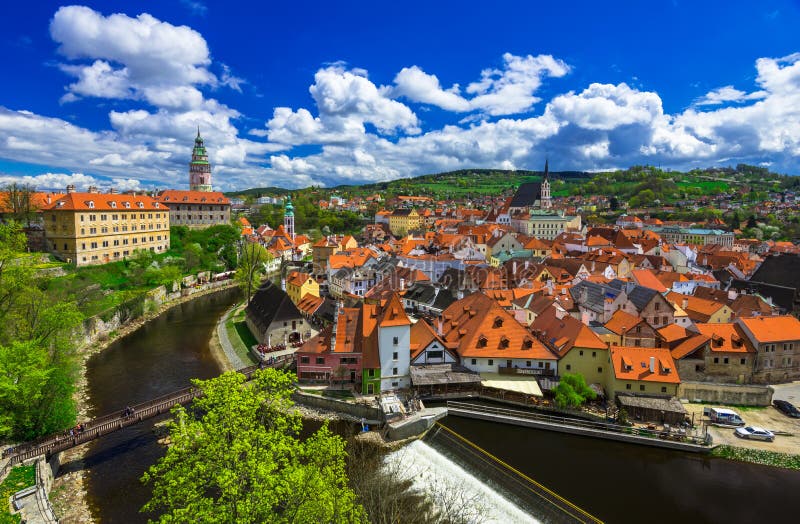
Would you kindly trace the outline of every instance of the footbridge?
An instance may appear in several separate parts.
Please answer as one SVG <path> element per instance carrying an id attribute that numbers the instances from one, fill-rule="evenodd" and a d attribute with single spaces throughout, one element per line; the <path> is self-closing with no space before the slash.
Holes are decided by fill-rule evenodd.
<path id="1" fill-rule="evenodd" d="M 130 406 L 122 410 L 80 423 L 76 428 L 43 437 L 33 441 L 20 444 L 3 452 L 4 469 L 21 463 L 29 459 L 43 455 L 47 458 L 55 454 L 89 442 L 114 432 L 168 412 L 176 405 L 186 405 L 203 393 L 201 389 L 190 386 L 144 402 Z M 256 370 L 266 367 L 281 368 L 292 362 L 294 354 L 274 358 L 270 360 L 238 370 L 249 381 Z"/>

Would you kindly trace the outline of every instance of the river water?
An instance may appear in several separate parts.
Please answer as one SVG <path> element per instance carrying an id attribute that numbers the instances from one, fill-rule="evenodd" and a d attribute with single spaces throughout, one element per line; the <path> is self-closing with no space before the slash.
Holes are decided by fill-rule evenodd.
<path id="1" fill-rule="evenodd" d="M 91 358 L 87 365 L 88 388 L 93 416 L 99 416 L 188 386 L 190 378 L 210 378 L 219 374 L 220 368 L 209 349 L 209 340 L 220 316 L 241 296 L 236 288 L 214 294 L 206 295 L 174 307 L 128 336 L 116 341 L 107 349 Z M 139 513 L 139 509 L 149 498 L 149 487 L 142 485 L 138 480 L 148 467 L 164 454 L 164 448 L 157 443 L 152 425 L 166 417 L 159 417 L 111 434 L 91 444 L 85 456 L 85 463 L 88 470 L 88 487 L 89 503 L 96 522 L 133 524 L 147 521 L 147 515 Z"/>
<path id="2" fill-rule="evenodd" d="M 606 522 L 675 522 L 708 523 L 794 522 L 798 510 L 791 508 L 793 494 L 800 493 L 800 472 L 727 461 L 698 455 L 463 419 L 448 416 L 443 423 L 504 461 Z M 210 378 L 221 371 L 207 345 L 219 318 L 239 297 L 238 290 L 212 294 L 175 307 L 92 358 L 87 368 L 92 415 L 101 415 L 187 386 L 190 378 Z M 147 517 L 138 510 L 149 499 L 149 489 L 137 480 L 164 452 L 152 431 L 157 418 L 107 436 L 91 445 L 86 454 L 89 502 L 96 520 L 105 523 L 146 523 Z M 436 469 L 454 467 L 421 443 L 408 451 L 428 464 L 437 464 Z M 509 506 L 508 516 L 517 511 Z"/>

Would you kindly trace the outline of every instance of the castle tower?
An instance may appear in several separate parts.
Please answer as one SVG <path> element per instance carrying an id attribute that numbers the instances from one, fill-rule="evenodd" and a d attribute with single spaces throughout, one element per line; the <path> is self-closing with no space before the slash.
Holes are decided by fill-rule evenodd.
<path id="1" fill-rule="evenodd" d="M 287 195 L 286 200 L 285 210 L 284 217 L 284 229 L 294 243 L 295 237 L 295 233 L 294 216 L 293 207 L 290 195 Z"/>
<path id="2" fill-rule="evenodd" d="M 198 132 L 194 144 L 192 154 L 192 158 L 189 167 L 190 182 L 189 180 L 190 190 L 208 192 L 212 191 L 211 178 L 211 168 L 202 137 L 200 135 L 199 125 Z"/>
<path id="3" fill-rule="evenodd" d="M 549 162 L 547 158 L 546 160 L 544 171 L 544 175 L 543 180 L 541 186 L 541 193 L 540 202 L 541 208 L 546 209 L 550 209 L 552 206 L 549 177 Z"/>

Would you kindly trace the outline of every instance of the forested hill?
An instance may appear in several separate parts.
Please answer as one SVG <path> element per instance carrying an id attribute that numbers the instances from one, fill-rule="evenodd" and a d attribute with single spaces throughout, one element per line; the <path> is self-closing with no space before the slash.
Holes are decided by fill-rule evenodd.
<path id="1" fill-rule="evenodd" d="M 427 194 L 442 198 L 484 194 L 498 194 L 517 187 L 522 183 L 541 180 L 543 171 L 483 169 L 468 169 L 375 183 L 356 185 L 341 185 L 323 189 L 328 193 L 337 193 L 349 196 L 365 196 L 377 192 L 392 194 Z M 282 188 L 268 187 L 266 188 L 255 188 L 225 193 L 229 196 L 283 195 L 289 191 Z M 580 171 L 564 171 L 560 172 L 551 172 L 551 177 L 556 180 L 573 181 L 588 181 L 594 174 Z"/>
<path id="2" fill-rule="evenodd" d="M 651 166 L 633 166 L 628 169 L 593 173 L 574 171 L 551 172 L 551 191 L 554 196 L 583 195 L 615 195 L 630 202 L 631 207 L 653 204 L 663 204 L 705 196 L 728 194 L 781 192 L 787 190 L 800 191 L 800 177 L 776 174 L 763 167 L 740 164 L 734 167 L 695 169 L 684 172 L 662 169 Z M 522 183 L 541 180 L 543 172 L 523 170 L 469 169 L 360 185 L 342 185 L 326 188 L 314 187 L 290 191 L 295 194 L 311 192 L 322 198 L 336 194 L 346 198 L 363 197 L 378 193 L 387 198 L 398 195 L 424 195 L 439 199 L 456 199 L 487 195 L 511 194 Z M 231 192 L 227 195 L 243 196 L 249 200 L 260 195 L 281 196 L 290 190 L 273 187 L 267 187 Z"/>

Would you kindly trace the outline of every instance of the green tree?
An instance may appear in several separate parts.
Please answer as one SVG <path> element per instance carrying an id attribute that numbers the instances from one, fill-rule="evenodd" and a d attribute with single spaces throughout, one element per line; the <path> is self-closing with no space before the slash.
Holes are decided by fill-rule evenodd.
<path id="1" fill-rule="evenodd" d="M 191 411 L 179 406 L 174 411 L 175 419 L 169 426 L 171 444 L 165 456 L 143 476 L 143 481 L 153 485 L 153 496 L 142 510 L 160 513 L 158 522 L 267 523 L 366 522 L 366 515 L 347 483 L 344 440 L 329 431 L 326 425 L 304 441 L 299 437 L 303 421 L 290 400 L 296 379 L 294 375 L 271 369 L 257 370 L 252 381 L 245 386 L 243 375 L 231 371 L 211 380 L 194 382 L 204 393 L 196 400 Z"/>
<path id="2" fill-rule="evenodd" d="M 596 398 L 596 393 L 587 385 L 584 377 L 580 374 L 566 374 L 561 377 L 558 386 L 554 389 L 556 403 L 560 408 L 573 407 L 578 407 L 588 400 L 592 400 Z"/>
<path id="3" fill-rule="evenodd" d="M 248 304 L 255 291 L 259 287 L 264 274 L 264 265 L 269 263 L 272 259 L 272 255 L 260 244 L 247 242 L 243 246 L 240 253 L 236 275 L 236 279 L 245 295 Z"/>

